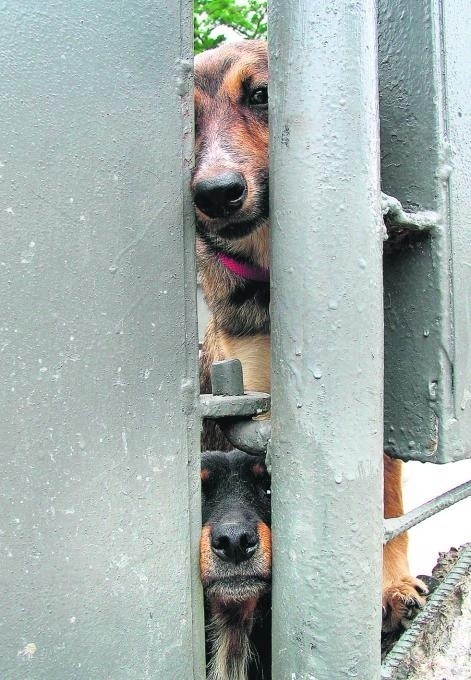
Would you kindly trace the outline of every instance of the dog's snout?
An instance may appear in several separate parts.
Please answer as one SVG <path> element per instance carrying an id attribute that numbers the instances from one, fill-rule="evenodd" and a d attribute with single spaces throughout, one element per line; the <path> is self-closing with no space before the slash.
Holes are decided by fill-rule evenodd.
<path id="1" fill-rule="evenodd" d="M 259 537 L 257 531 L 247 523 L 241 523 L 237 522 L 220 524 L 213 528 L 211 535 L 211 546 L 212 550 L 218 557 L 224 561 L 237 564 L 246 560 L 250 559 L 257 549 L 259 542 Z"/>
<path id="2" fill-rule="evenodd" d="M 222 217 L 226 217 L 235 212 L 241 207 L 247 193 L 247 184 L 242 174 L 233 172 L 228 172 L 207 179 L 203 179 L 197 182 L 193 190 L 194 201 L 197 207 L 206 215 L 213 218 Z"/>

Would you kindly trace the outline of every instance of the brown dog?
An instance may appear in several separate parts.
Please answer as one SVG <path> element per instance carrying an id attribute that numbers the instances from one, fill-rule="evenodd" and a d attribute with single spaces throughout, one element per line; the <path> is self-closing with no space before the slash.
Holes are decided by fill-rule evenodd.
<path id="1" fill-rule="evenodd" d="M 270 392 L 270 363 L 268 195 L 268 65 L 266 43 L 257 40 L 224 45 L 197 56 L 195 66 L 196 162 L 192 183 L 197 223 L 197 254 L 204 295 L 212 315 L 204 340 L 201 370 L 201 390 L 210 393 L 209 369 L 213 361 L 236 357 L 242 362 L 245 390 Z M 385 546 L 383 573 L 383 631 L 396 629 L 415 607 L 422 606 L 427 588 L 421 581 L 410 575 L 407 557 L 407 537 L 404 533 Z M 403 515 L 401 481 L 401 462 L 384 456 L 384 496 L 385 518 Z M 231 448 L 215 426 L 205 425 L 203 448 Z"/>

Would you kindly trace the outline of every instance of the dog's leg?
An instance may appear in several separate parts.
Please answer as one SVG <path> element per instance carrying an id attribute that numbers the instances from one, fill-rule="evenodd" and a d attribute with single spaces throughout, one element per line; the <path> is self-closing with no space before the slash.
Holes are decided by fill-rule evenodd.
<path id="1" fill-rule="evenodd" d="M 407 534 L 403 533 L 384 546 L 383 557 L 383 631 L 388 632 L 399 627 L 402 620 L 410 618 L 412 611 L 418 607 L 422 607 L 425 601 L 423 595 L 427 594 L 428 590 L 425 584 L 420 580 L 410 575 L 407 554 L 408 539 Z M 384 518 L 397 517 L 403 514 L 402 489 L 402 462 L 384 455 Z"/>

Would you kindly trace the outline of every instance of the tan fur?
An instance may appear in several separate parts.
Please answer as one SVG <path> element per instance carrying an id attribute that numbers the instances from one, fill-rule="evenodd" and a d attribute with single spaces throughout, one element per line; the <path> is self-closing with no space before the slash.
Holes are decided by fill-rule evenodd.
<path id="1" fill-rule="evenodd" d="M 200 536 L 200 573 L 203 581 L 211 571 L 213 556 L 211 548 L 211 527 L 207 525 L 202 527 L 202 530 Z"/>
<path id="2" fill-rule="evenodd" d="M 268 269 L 269 267 L 269 226 L 267 221 L 265 224 L 258 228 L 256 232 L 248 235 L 242 239 L 236 239 L 232 245 L 232 252 L 235 256 L 240 255 L 247 255 L 253 259 L 259 266 Z"/>
<path id="3" fill-rule="evenodd" d="M 246 246 L 247 251 L 260 266 L 264 268 L 269 268 L 269 231 L 268 222 L 261 226 L 255 234 L 250 234 L 246 239 L 245 248 Z"/>
<path id="4" fill-rule="evenodd" d="M 428 592 L 426 585 L 421 580 L 411 576 L 407 557 L 408 535 L 404 533 L 395 538 L 383 547 L 383 630 L 387 632 L 396 629 L 407 615 L 408 610 L 414 607 L 422 607 L 426 601 L 423 595 Z M 384 518 L 398 517 L 403 514 L 402 487 L 402 461 L 393 459 L 384 454 Z"/>
<path id="5" fill-rule="evenodd" d="M 264 522 L 260 522 L 257 528 L 260 542 L 260 550 L 262 557 L 261 562 L 263 562 L 263 569 L 266 574 L 269 574 L 271 571 L 271 558 L 272 554 L 271 545 L 271 530 Z"/>
<path id="6" fill-rule="evenodd" d="M 197 128 L 195 147 L 197 161 L 192 182 L 196 183 L 201 177 L 207 178 L 216 176 L 219 172 L 230 171 L 239 171 L 243 173 L 248 185 L 248 193 L 243 209 L 246 214 L 253 210 L 257 196 L 257 174 L 268 167 L 268 125 L 261 121 L 253 120 L 249 132 L 243 122 L 241 96 L 243 90 L 242 83 L 250 80 L 254 85 L 267 83 L 268 75 L 264 43 L 260 41 L 250 41 L 250 43 L 228 43 L 215 50 L 211 50 L 198 56 L 195 61 L 195 113 Z M 220 65 L 227 59 L 234 59 L 234 64 L 223 75 L 220 91 L 222 96 L 215 98 L 213 93 L 209 93 L 198 87 L 198 77 L 200 73 L 207 79 L 217 79 L 221 77 Z M 221 219 L 208 217 L 196 207 L 196 216 L 204 222 L 207 229 L 211 230 L 221 223 Z M 232 149 L 237 151 L 237 160 L 234 160 L 234 154 L 226 150 L 228 137 L 232 142 Z M 218 144 L 218 139 L 225 137 L 226 144 Z M 203 138 L 205 143 L 201 144 Z"/>
<path id="7" fill-rule="evenodd" d="M 226 358 L 238 358 L 242 364 L 244 387 L 246 391 L 270 392 L 271 357 L 270 342 L 270 337 L 267 335 L 261 335 L 241 337 L 231 337 L 222 331 L 219 335 L 219 345 L 222 355 Z"/>
<path id="8" fill-rule="evenodd" d="M 237 100 L 240 95 L 240 82 L 253 76 L 256 72 L 254 74 L 254 65 L 253 60 L 241 58 L 227 73 L 224 78 L 222 85 L 222 89 L 227 97 L 233 100 Z"/>
<path id="9" fill-rule="evenodd" d="M 252 471 L 252 472 L 255 477 L 265 476 L 265 470 L 263 466 L 259 463 L 257 463 L 251 467 Z"/>

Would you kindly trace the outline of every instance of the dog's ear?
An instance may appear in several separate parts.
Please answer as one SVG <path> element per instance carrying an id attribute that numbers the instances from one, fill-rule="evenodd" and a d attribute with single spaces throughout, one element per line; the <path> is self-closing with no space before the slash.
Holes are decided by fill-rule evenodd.
<path id="1" fill-rule="evenodd" d="M 255 460 L 249 464 L 249 473 L 254 479 L 257 484 L 264 482 L 269 484 L 270 480 L 270 475 L 265 464 L 263 457 L 258 457 L 253 459 Z"/>

